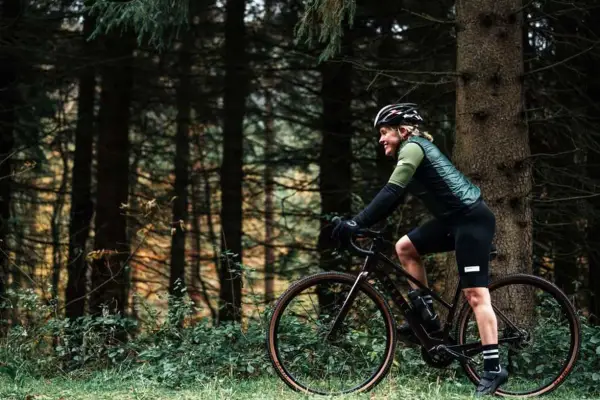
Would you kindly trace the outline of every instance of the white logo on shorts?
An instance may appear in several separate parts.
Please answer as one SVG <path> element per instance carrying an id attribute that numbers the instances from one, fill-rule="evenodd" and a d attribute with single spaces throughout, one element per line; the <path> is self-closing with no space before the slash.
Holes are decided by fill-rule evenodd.
<path id="1" fill-rule="evenodd" d="M 474 272 L 479 272 L 480 270 L 480 266 L 468 266 L 464 268 L 465 273 Z"/>

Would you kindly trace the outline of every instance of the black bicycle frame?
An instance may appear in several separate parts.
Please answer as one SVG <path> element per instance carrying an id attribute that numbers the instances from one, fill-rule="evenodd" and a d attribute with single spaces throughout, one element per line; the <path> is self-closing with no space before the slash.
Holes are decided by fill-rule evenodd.
<path id="1" fill-rule="evenodd" d="M 358 288 L 361 282 L 369 279 L 373 276 L 382 283 L 386 291 L 390 295 L 392 300 L 402 312 L 419 341 L 427 350 L 431 350 L 438 346 L 442 345 L 454 352 L 460 353 L 467 358 L 481 352 L 481 341 L 460 345 L 452 344 L 449 339 L 461 292 L 460 285 L 458 285 L 452 304 L 449 304 L 436 293 L 421 283 L 403 268 L 392 261 L 378 250 L 385 244 L 380 237 L 374 237 L 373 242 L 369 251 L 360 249 L 352 242 L 352 246 L 362 255 L 366 255 L 365 261 L 357 278 L 332 326 L 328 336 L 335 336 L 336 331 L 343 321 L 358 293 Z M 421 324 L 417 316 L 412 312 L 412 308 L 402 294 L 392 279 L 386 267 L 397 273 L 402 275 L 417 286 L 424 292 L 430 295 L 450 311 L 443 329 L 443 336 L 439 338 L 430 336 Z M 518 336 L 503 339 L 498 342 L 511 342 L 519 340 Z"/>

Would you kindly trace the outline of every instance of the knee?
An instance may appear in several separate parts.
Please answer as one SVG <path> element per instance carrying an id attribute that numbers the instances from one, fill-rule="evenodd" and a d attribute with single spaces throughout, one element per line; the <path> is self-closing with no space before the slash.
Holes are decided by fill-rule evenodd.
<path id="1" fill-rule="evenodd" d="M 401 262 L 405 262 L 407 260 L 414 260 L 418 259 L 419 255 L 416 249 L 410 240 L 407 236 L 403 236 L 396 244 L 395 248 L 398 256 Z"/>
<path id="2" fill-rule="evenodd" d="M 487 305 L 489 302 L 489 296 L 486 296 L 487 288 L 469 288 L 463 290 L 465 296 L 467 301 L 472 308 L 476 308 L 478 307 Z"/>

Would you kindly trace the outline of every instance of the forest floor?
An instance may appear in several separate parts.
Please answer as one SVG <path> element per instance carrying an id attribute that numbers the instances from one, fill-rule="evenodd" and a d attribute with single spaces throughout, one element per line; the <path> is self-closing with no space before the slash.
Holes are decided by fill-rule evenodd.
<path id="1" fill-rule="evenodd" d="M 15 382 L 6 377 L 0 377 L 0 399 L 5 400 L 175 400 L 210 399 L 278 400 L 289 399 L 326 399 L 330 397 L 321 396 L 307 396 L 293 392 L 276 377 L 266 377 L 249 380 L 215 379 L 178 389 L 168 389 L 155 381 L 140 379 L 123 378 L 117 372 L 103 372 L 90 376 L 84 380 L 79 380 L 61 378 L 45 380 L 23 380 Z M 389 375 L 376 389 L 367 394 L 332 397 L 332 399 L 386 399 L 435 400 L 455 400 L 472 399 L 474 387 L 465 381 L 449 380 L 442 380 L 432 376 L 419 378 Z M 590 395 L 567 388 L 561 387 L 552 394 L 542 397 L 549 400 L 565 399 L 574 400 L 599 399 L 600 395 Z"/>

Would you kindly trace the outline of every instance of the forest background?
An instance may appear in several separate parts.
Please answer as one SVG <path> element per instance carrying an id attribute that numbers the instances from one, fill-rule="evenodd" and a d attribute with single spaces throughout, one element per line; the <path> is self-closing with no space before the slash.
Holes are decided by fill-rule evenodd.
<path id="1" fill-rule="evenodd" d="M 0 287 L 4 369 L 12 376 L 51 376 L 59 364 L 63 373 L 143 362 L 161 381 L 175 386 L 213 374 L 252 376 L 270 372 L 262 347 L 265 317 L 277 296 L 295 279 L 322 270 L 357 270 L 361 261 L 335 251 L 329 219 L 335 215 L 352 216 L 368 203 L 388 179 L 394 163 L 384 156 L 371 122 L 379 108 L 391 102 L 417 102 L 437 145 L 480 187 L 498 219 L 498 258 L 493 265 L 493 276 L 514 272 L 531 272 L 551 280 L 568 294 L 586 322 L 586 345 L 578 377 L 583 387 L 596 392 L 600 332 L 596 326 L 600 309 L 600 87 L 600 4 L 596 1 L 480 1 L 470 12 L 483 33 L 493 31 L 500 44 L 483 48 L 462 37 L 455 1 L 361 1 L 339 14 L 326 9 L 348 3 L 332 0 L 310 3 L 294 0 L 164 1 L 1 0 L 0 17 Z M 395 240 L 429 216 L 420 202 L 409 195 L 385 224 L 389 240 Z M 429 277 L 437 290 L 453 290 L 456 272 L 452 254 L 426 258 Z M 179 341 L 164 332 L 179 332 Z"/>

